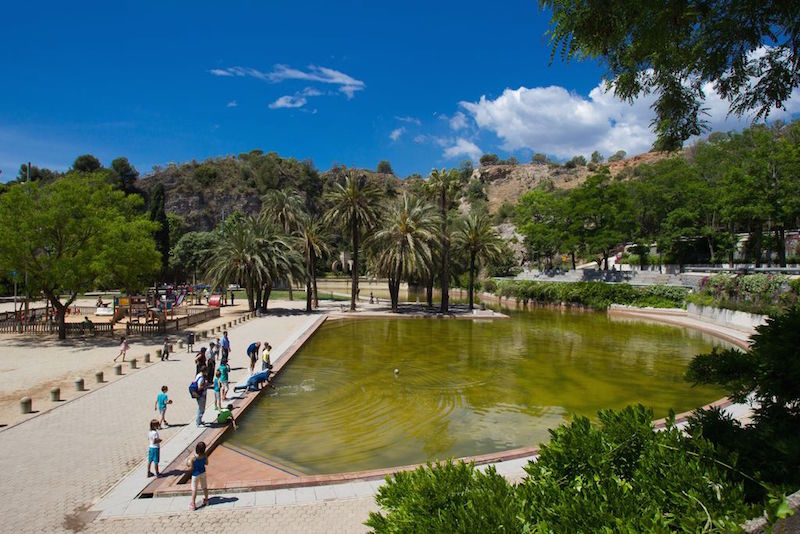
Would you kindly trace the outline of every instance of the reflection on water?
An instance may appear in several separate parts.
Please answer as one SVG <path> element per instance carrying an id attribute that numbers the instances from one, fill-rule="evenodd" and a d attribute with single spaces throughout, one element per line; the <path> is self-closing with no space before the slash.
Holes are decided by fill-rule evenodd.
<path id="1" fill-rule="evenodd" d="M 621 408 L 633 402 L 652 406 L 656 417 L 665 416 L 671 408 L 681 412 L 722 397 L 723 391 L 713 388 L 693 388 L 682 379 L 687 363 L 694 354 L 710 350 L 713 341 L 698 333 L 670 326 L 612 321 L 603 313 L 581 313 L 536 309 L 525 312 L 511 312 L 511 320 L 477 321 L 442 319 L 368 319 L 331 321 L 322 326 L 275 381 L 275 388 L 252 405 L 228 443 L 307 473 L 330 473 L 418 463 L 428 460 L 475 455 L 537 444 L 548 439 L 548 429 L 560 424 L 571 412 L 591 416 L 600 408 Z"/>

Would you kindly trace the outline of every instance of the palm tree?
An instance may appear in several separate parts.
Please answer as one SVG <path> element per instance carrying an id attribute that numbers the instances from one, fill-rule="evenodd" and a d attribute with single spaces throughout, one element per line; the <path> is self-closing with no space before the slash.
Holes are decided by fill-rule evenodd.
<path id="1" fill-rule="evenodd" d="M 476 261 L 486 262 L 498 257 L 501 253 L 501 239 L 492 226 L 488 215 L 473 211 L 457 225 L 454 235 L 454 243 L 456 247 L 468 254 L 469 260 L 469 284 L 468 288 L 469 298 L 469 310 L 473 309 L 474 280 Z"/>
<path id="2" fill-rule="evenodd" d="M 324 254 L 329 254 L 329 247 L 327 243 L 329 235 L 320 222 L 309 214 L 304 214 L 298 221 L 298 233 L 302 243 L 304 253 L 305 261 L 306 299 L 306 311 L 312 311 L 312 293 L 313 295 L 313 308 L 319 307 L 315 266 L 316 260 Z"/>
<path id="3" fill-rule="evenodd" d="M 255 310 L 255 292 L 260 275 L 266 268 L 266 264 L 261 245 L 261 237 L 254 220 L 250 218 L 236 220 L 226 225 L 225 237 L 217 242 L 210 252 L 210 256 L 206 264 L 207 274 L 213 285 L 222 284 L 227 281 L 231 281 L 244 285 L 250 311 Z"/>
<path id="4" fill-rule="evenodd" d="M 300 193 L 290 188 L 269 190 L 266 194 L 262 196 L 262 205 L 261 216 L 282 227 L 286 235 L 289 235 L 298 228 L 298 222 L 304 211 L 305 203 Z M 289 294 L 289 300 L 293 300 L 292 283 L 291 277 L 288 277 L 287 282 Z"/>
<path id="5" fill-rule="evenodd" d="M 441 268 L 440 272 L 441 296 L 440 312 L 447 313 L 449 309 L 450 248 L 450 240 L 448 222 L 448 212 L 463 183 L 462 175 L 455 169 L 438 171 L 434 169 L 425 185 L 426 190 L 431 198 L 435 200 L 440 210 L 441 224 L 440 240 L 441 244 Z"/>
<path id="6" fill-rule="evenodd" d="M 360 234 L 374 226 L 378 220 L 381 197 L 381 190 L 374 184 L 369 182 L 364 174 L 359 174 L 355 170 L 351 170 L 346 173 L 343 183 L 336 183 L 333 188 L 325 197 L 330 207 L 327 211 L 324 219 L 326 223 L 339 223 L 350 236 L 353 257 L 351 297 L 350 311 L 355 311 L 358 288 L 358 273 L 359 269 L 358 258 Z"/>
<path id="7" fill-rule="evenodd" d="M 398 312 L 399 288 L 402 279 L 424 274 L 432 265 L 432 256 L 431 247 L 436 241 L 436 230 L 439 220 L 435 207 L 403 193 L 402 199 L 388 206 L 387 214 L 381 226 L 367 242 L 373 251 L 373 261 L 376 273 L 388 277 L 392 311 Z"/>

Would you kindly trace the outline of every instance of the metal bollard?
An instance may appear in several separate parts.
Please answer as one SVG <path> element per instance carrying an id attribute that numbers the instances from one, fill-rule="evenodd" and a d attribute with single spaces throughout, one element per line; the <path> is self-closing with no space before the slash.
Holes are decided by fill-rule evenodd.
<path id="1" fill-rule="evenodd" d="M 114 374 L 117 375 L 122 375 L 122 365 L 120 364 L 116 364 L 114 367 Z"/>
<path id="2" fill-rule="evenodd" d="M 134 359 L 129 360 L 130 369 L 137 369 L 137 361 L 134 357 Z"/>
<path id="3" fill-rule="evenodd" d="M 28 414 L 32 412 L 32 401 L 30 397 L 23 397 L 20 401 L 20 405 L 21 413 L 24 414 Z"/>
<path id="4" fill-rule="evenodd" d="M 82 378 L 77 378 L 74 383 L 76 391 L 84 391 L 84 379 Z"/>
<path id="5" fill-rule="evenodd" d="M 144 363 L 150 363 L 151 361 L 151 357 L 150 353 L 145 353 L 144 356 Z M 161 349 L 158 349 L 156 352 L 157 357 L 161 358 L 160 357 Z"/>
<path id="6" fill-rule="evenodd" d="M 99 383 L 103 383 L 104 381 L 104 373 L 101 371 L 95 373 L 96 382 Z"/>
<path id="7" fill-rule="evenodd" d="M 56 402 L 61 400 L 60 397 L 60 388 L 56 387 L 55 387 L 50 390 L 50 395 L 51 401 Z"/>

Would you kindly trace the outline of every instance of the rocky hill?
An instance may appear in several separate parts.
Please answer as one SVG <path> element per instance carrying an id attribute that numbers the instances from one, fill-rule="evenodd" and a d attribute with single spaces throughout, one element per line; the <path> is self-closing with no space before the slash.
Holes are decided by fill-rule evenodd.
<path id="1" fill-rule="evenodd" d="M 318 206 L 322 196 L 344 171 L 344 167 L 336 167 L 324 172 L 318 172 L 310 162 L 300 162 L 291 158 L 283 158 L 276 154 L 256 150 L 249 153 L 181 164 L 171 164 L 164 168 L 156 168 L 153 173 L 137 181 L 137 187 L 147 195 L 158 182 L 165 186 L 167 211 L 183 217 L 186 227 L 192 230 L 210 230 L 225 216 L 236 210 L 255 215 L 261 208 L 261 196 L 270 189 L 292 187 L 304 192 L 309 205 Z M 516 203 L 521 195 L 533 188 L 544 185 L 558 189 L 571 189 L 583 183 L 596 167 L 590 165 L 571 168 L 561 165 L 545 163 L 539 164 L 482 166 L 473 171 L 472 178 L 483 182 L 488 198 L 490 212 L 494 213 L 504 202 Z M 654 162 L 665 157 L 665 153 L 647 153 L 616 162 L 601 164 L 609 167 L 612 175 L 631 172 L 638 164 Z M 368 170 L 363 170 L 371 180 L 377 183 L 389 194 L 399 193 L 409 186 L 410 182 L 389 174 L 381 174 Z"/>

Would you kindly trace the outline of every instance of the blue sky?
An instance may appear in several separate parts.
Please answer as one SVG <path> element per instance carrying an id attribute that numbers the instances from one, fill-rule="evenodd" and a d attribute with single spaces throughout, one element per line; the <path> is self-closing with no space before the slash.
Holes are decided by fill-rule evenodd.
<path id="1" fill-rule="evenodd" d="M 13 3 L 4 7 L 4 23 L 0 32 L 0 181 L 13 178 L 22 162 L 61 170 L 68 168 L 78 154 L 93 153 L 107 166 L 114 157 L 127 156 L 143 175 L 156 165 L 245 152 L 255 148 L 313 161 L 323 171 L 335 163 L 374 168 L 380 159 L 389 159 L 398 175 L 421 174 L 490 152 L 526 160 L 536 151 L 561 158 L 598 149 L 606 155 L 621 148 L 633 153 L 647 150 L 651 143 L 649 100 L 624 105 L 599 88 L 603 70 L 596 63 L 551 63 L 546 35 L 550 14 L 539 10 L 537 2 L 512 0 L 498 4 L 463 0 L 431 2 L 226 2 L 88 2 L 79 7 L 67 2 Z M 725 103 L 710 103 L 713 127 L 736 127 L 738 123 L 724 120 Z M 787 113 L 798 113 L 796 97 Z"/>

